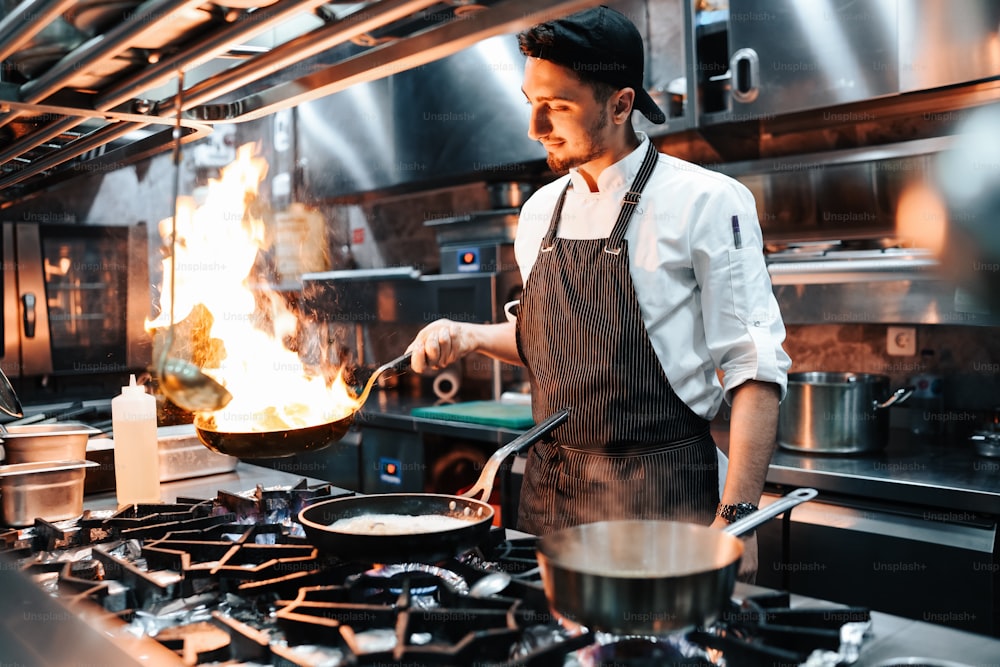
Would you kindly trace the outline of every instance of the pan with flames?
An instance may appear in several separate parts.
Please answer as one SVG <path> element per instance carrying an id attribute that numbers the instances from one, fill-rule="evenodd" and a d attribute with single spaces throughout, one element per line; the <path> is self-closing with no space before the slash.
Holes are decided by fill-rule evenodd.
<path id="1" fill-rule="evenodd" d="M 214 451 L 243 458 L 271 458 L 320 449 L 342 439 L 362 403 L 343 377 L 343 365 L 308 364 L 284 342 L 299 340 L 299 320 L 282 295 L 269 287 L 267 280 L 258 279 L 260 252 L 271 244 L 255 193 L 266 172 L 266 161 L 254 155 L 254 144 L 239 147 L 236 160 L 222 170 L 218 179 L 212 179 L 197 206 L 192 198 L 184 198 L 178 203 L 176 244 L 166 243 L 175 251 L 163 260 L 163 285 L 169 284 L 174 271 L 174 310 L 179 337 L 187 342 L 179 346 L 182 354 L 230 391 L 234 398 L 221 411 L 196 413 L 194 423 L 200 441 Z M 161 290 L 160 316 L 145 324 L 148 331 L 166 330 L 170 323 L 170 290 Z M 170 240 L 171 219 L 160 222 L 161 238 Z M 316 239 L 302 239 L 303 245 L 316 244 Z"/>

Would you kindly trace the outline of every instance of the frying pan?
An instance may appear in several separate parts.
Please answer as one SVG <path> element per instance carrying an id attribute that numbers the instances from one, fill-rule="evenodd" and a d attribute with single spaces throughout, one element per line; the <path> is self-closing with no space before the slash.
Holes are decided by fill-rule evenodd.
<path id="1" fill-rule="evenodd" d="M 209 419 L 200 414 L 195 415 L 194 422 L 198 438 L 207 447 L 216 452 L 240 458 L 256 459 L 285 457 L 304 452 L 322 449 L 342 439 L 352 423 L 354 413 L 347 417 L 315 426 L 270 431 L 230 432 L 214 430 Z"/>
<path id="2" fill-rule="evenodd" d="M 583 524 L 551 533 L 540 538 L 537 553 L 545 595 L 554 614 L 594 630 L 617 634 L 659 635 L 694 626 L 711 624 L 719 615 L 731 598 L 744 546 L 738 536 L 791 508 L 816 496 L 817 491 L 807 488 L 794 491 L 768 506 L 721 530 L 696 524 L 672 521 L 617 520 Z"/>
<path id="3" fill-rule="evenodd" d="M 219 453 L 246 459 L 281 458 L 304 452 L 320 450 L 342 439 L 351 425 L 355 416 L 363 406 L 377 378 L 390 369 L 397 369 L 409 361 L 411 353 L 407 353 L 381 366 L 371 375 L 358 399 L 358 404 L 354 411 L 346 417 L 321 424 L 306 427 L 260 431 L 230 432 L 217 430 L 214 426 L 211 414 L 196 413 L 194 423 L 199 440 L 208 448 Z"/>
<path id="4" fill-rule="evenodd" d="M 569 409 L 564 409 L 554 413 L 495 452 L 487 463 L 475 485 L 463 495 L 415 493 L 377 494 L 331 499 L 306 507 L 298 514 L 298 519 L 311 543 L 320 550 L 346 560 L 385 563 L 414 561 L 433 562 L 452 557 L 481 543 L 488 535 L 495 512 L 485 500 L 491 492 L 496 473 L 501 463 L 511 454 L 532 444 L 568 419 Z M 333 529 L 330 525 L 338 520 L 373 514 L 403 514 L 415 517 L 430 516 L 448 516 L 462 519 L 466 525 L 442 530 L 426 530 L 405 534 L 354 533 Z M 483 493 L 483 500 L 473 498 L 477 493 Z"/>

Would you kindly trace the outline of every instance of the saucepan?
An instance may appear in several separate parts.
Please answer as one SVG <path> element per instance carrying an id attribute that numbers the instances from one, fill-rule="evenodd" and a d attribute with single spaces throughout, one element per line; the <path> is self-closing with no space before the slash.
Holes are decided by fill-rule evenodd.
<path id="1" fill-rule="evenodd" d="M 197 414 L 194 421 L 198 438 L 207 447 L 216 452 L 240 458 L 279 458 L 322 449 L 342 439 L 352 424 L 355 416 L 365 403 L 377 379 L 389 370 L 399 369 L 409 362 L 412 353 L 408 352 L 377 368 L 369 378 L 357 399 L 355 409 L 345 417 L 316 425 L 297 428 L 238 432 L 217 430 L 211 413 Z"/>
<path id="2" fill-rule="evenodd" d="M 616 520 L 584 524 L 551 533 L 540 538 L 537 553 L 545 595 L 553 613 L 592 630 L 618 634 L 658 635 L 699 625 L 708 625 L 718 618 L 731 597 L 744 547 L 738 536 L 818 494 L 814 489 L 799 489 L 722 530 L 692 523 L 652 520 Z"/>
<path id="3" fill-rule="evenodd" d="M 491 493 L 496 473 L 501 463 L 510 455 L 534 443 L 568 419 L 569 409 L 562 409 L 500 448 L 490 458 L 475 485 L 462 495 L 415 493 L 376 494 L 339 498 L 319 502 L 303 509 L 298 515 L 298 519 L 311 543 L 322 551 L 346 560 L 368 562 L 393 563 L 414 561 L 433 562 L 452 557 L 481 543 L 488 535 L 494 516 L 494 508 L 485 501 Z M 382 533 L 389 524 L 380 521 L 405 516 L 405 528 Z M 361 519 L 354 529 L 341 528 L 330 525 L 345 519 Z M 437 520 L 441 516 L 452 520 L 447 527 L 439 526 Z M 474 498 L 482 492 L 482 499 Z"/>
<path id="4" fill-rule="evenodd" d="M 902 387 L 890 392 L 890 377 L 883 375 L 848 372 L 805 372 L 788 374 L 787 395 L 781 405 L 777 430 L 777 443 L 784 449 L 808 453 L 851 454 L 877 453 L 887 445 L 889 431 L 889 408 L 906 400 L 913 393 L 913 387 Z"/>

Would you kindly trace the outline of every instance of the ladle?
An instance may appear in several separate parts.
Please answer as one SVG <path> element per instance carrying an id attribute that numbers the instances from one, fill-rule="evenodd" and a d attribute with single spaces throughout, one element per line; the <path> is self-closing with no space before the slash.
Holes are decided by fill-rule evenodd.
<path id="1" fill-rule="evenodd" d="M 198 366 L 181 359 L 168 357 L 174 343 L 176 262 L 177 242 L 177 218 L 180 183 L 180 158 L 183 76 L 183 72 L 178 70 L 178 87 L 175 101 L 176 121 L 173 136 L 174 142 L 173 151 L 174 171 L 173 194 L 173 210 L 171 228 L 170 321 L 158 367 L 158 374 L 164 394 L 177 406 L 191 412 L 212 412 L 224 408 L 232 399 L 232 395 L 225 387 L 203 372 Z"/>

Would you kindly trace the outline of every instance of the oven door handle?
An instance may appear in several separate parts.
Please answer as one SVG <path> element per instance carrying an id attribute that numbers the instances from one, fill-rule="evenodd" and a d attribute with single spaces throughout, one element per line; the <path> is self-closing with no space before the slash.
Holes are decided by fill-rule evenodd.
<path id="1" fill-rule="evenodd" d="M 36 327 L 36 296 L 32 293 L 24 293 L 21 298 L 23 307 L 23 316 L 24 335 L 28 338 L 34 338 Z"/>

